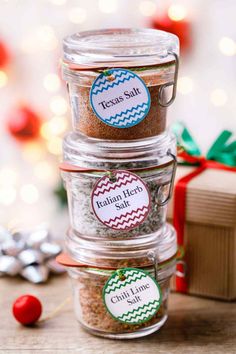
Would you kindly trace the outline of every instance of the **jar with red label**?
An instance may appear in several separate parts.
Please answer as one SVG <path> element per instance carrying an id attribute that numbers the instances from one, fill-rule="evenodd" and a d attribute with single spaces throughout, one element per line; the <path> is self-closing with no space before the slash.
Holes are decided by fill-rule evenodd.
<path id="1" fill-rule="evenodd" d="M 174 136 L 167 132 L 159 136 L 140 140 L 128 141 L 121 141 L 99 140 L 87 137 L 81 134 L 71 133 L 66 136 L 63 143 L 63 161 L 61 165 L 62 175 L 67 192 L 71 226 L 76 236 L 88 240 L 114 242 L 120 239 L 152 238 L 152 235 L 162 227 L 166 219 L 167 204 L 171 196 L 176 166 L 176 142 Z"/>

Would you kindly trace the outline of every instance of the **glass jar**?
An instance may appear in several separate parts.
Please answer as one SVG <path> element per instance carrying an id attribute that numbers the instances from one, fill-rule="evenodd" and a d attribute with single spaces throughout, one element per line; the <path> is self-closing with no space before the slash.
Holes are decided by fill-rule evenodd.
<path id="1" fill-rule="evenodd" d="M 175 35 L 162 31 L 151 29 L 108 29 L 83 32 L 76 33 L 65 38 L 63 44 L 64 55 L 63 62 L 63 76 L 68 86 L 73 122 L 73 129 L 91 137 L 102 139 L 131 140 L 155 136 L 163 133 L 166 128 L 166 116 L 167 108 L 174 100 L 176 93 L 176 88 L 178 69 L 179 41 Z M 127 70 L 140 78 L 149 93 L 149 99 L 150 109 L 144 119 L 137 124 L 127 127 L 107 124 L 95 113 L 92 107 L 90 97 L 92 85 L 99 75 L 106 80 L 106 76 L 112 74 L 115 85 L 120 83 L 119 74 L 116 78 L 114 68 L 120 68 L 124 69 L 120 74 L 127 74 Z M 166 88 L 172 87 L 171 98 L 167 97 Z M 126 111 L 121 109 L 122 114 Z"/>
<path id="2" fill-rule="evenodd" d="M 156 137 L 133 141 L 122 141 L 118 142 L 110 141 L 103 141 L 86 137 L 80 134 L 70 133 L 65 138 L 63 144 L 63 155 L 64 163 L 61 164 L 62 175 L 67 193 L 71 225 L 76 235 L 85 239 L 100 240 L 109 240 L 107 241 L 140 237 L 148 238 L 161 228 L 166 219 L 167 203 L 171 196 L 176 166 L 176 141 L 173 135 L 166 133 L 158 137 Z M 150 196 L 150 205 L 149 212 L 145 220 L 140 224 L 132 229 L 126 230 L 116 230 L 105 225 L 97 218 L 91 204 L 91 197 L 94 187 L 100 178 L 106 174 L 117 169 L 129 171 L 139 176 L 146 186 Z"/>
<path id="3" fill-rule="evenodd" d="M 121 242 L 117 245 L 113 247 L 91 243 L 90 246 L 82 240 L 77 240 L 76 257 L 76 261 L 61 263 L 68 266 L 68 272 L 73 284 L 73 292 L 75 312 L 77 319 L 84 328 L 93 334 L 104 337 L 120 339 L 141 337 L 157 331 L 166 321 L 168 314 L 168 297 L 170 289 L 170 280 L 175 271 L 177 247 L 176 236 L 175 232 L 172 226 L 166 224 L 162 229 L 162 233 L 158 234 L 155 239 L 142 245 L 134 245 L 131 247 Z M 128 268 L 126 267 L 144 270 L 154 277 L 160 286 L 162 301 L 158 311 L 149 319 L 145 322 L 140 324 L 131 324 L 123 323 L 113 318 L 105 307 L 102 294 L 104 286 L 112 274 L 118 270 Z M 74 243 L 70 241 L 74 239 L 72 230 L 69 230 L 67 238 L 67 249 L 74 248 Z"/>

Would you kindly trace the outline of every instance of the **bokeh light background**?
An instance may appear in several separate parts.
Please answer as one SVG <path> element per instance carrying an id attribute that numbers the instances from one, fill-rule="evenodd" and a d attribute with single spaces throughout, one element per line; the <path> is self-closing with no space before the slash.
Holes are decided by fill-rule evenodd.
<path id="1" fill-rule="evenodd" d="M 66 130 L 70 130 L 70 113 L 65 85 L 61 80 L 59 62 L 63 37 L 76 31 L 110 27 L 150 27 L 153 19 L 166 13 L 173 21 L 189 20 L 192 29 L 191 34 L 192 46 L 181 58 L 177 99 L 168 112 L 169 124 L 177 120 L 184 121 L 205 152 L 222 128 L 236 131 L 236 29 L 235 22 L 236 4 L 235 0 L 178 0 L 174 1 L 162 0 L 12 0 L 0 0 L 0 39 L 6 46 L 11 54 L 8 65 L 0 69 L 0 112 L 1 116 L 0 137 L 0 224 L 10 227 L 35 227 L 44 222 L 60 236 L 67 227 L 67 211 L 63 210 L 53 192 L 59 182 L 58 162 L 61 152 L 61 139 Z M 6 127 L 6 122 L 14 107 L 23 103 L 33 109 L 41 118 L 43 122 L 40 131 L 40 138 L 26 143 L 20 143 L 10 135 Z"/>

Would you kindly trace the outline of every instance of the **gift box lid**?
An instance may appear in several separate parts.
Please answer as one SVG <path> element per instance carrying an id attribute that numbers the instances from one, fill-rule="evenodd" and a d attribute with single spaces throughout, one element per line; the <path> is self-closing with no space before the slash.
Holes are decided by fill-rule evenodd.
<path id="1" fill-rule="evenodd" d="M 204 224 L 208 224 L 231 227 L 236 227 L 236 173 L 217 169 L 207 169 L 190 181 L 187 186 L 186 209 L 186 221 Z M 193 171 L 197 167 L 182 166 L 178 166 L 176 175 L 175 186 L 178 182 L 178 180 Z M 168 217 L 173 219 L 173 198 L 168 209 Z"/>

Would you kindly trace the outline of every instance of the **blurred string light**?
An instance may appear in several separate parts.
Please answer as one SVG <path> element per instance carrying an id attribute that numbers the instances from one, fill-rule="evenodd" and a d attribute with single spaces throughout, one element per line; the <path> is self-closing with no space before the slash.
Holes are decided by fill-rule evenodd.
<path id="1" fill-rule="evenodd" d="M 5 87 L 7 85 L 8 81 L 8 77 L 6 73 L 4 71 L 0 70 L 0 88 Z"/>
<path id="2" fill-rule="evenodd" d="M 212 91 L 210 95 L 210 99 L 213 105 L 218 106 L 216 107 L 224 106 L 226 103 L 228 99 L 227 95 L 225 91 L 221 89 L 216 89 Z"/>
<path id="3" fill-rule="evenodd" d="M 0 186 L 12 185 L 16 184 L 17 180 L 17 174 L 15 170 L 9 167 L 5 167 L 0 170 Z"/>
<path id="4" fill-rule="evenodd" d="M 37 32 L 37 36 L 39 40 L 47 42 L 53 40 L 55 36 L 53 28 L 51 26 L 43 25 L 39 27 L 38 28 L 36 32 Z"/>
<path id="5" fill-rule="evenodd" d="M 50 26 L 42 25 L 44 26 L 40 26 L 37 30 L 37 37 L 41 42 L 43 49 L 48 50 L 54 50 L 58 45 L 58 41 L 55 34 L 54 29 Z"/>
<path id="6" fill-rule="evenodd" d="M 236 44 L 234 40 L 228 37 L 222 37 L 219 42 L 218 47 L 219 45 L 219 49 L 224 55 L 228 56 L 232 56 L 236 55 Z"/>
<path id="7" fill-rule="evenodd" d="M 19 231 L 17 230 L 22 229 L 22 219 L 18 217 L 13 217 L 15 218 L 10 218 L 12 219 L 8 222 L 7 227 L 9 230 L 14 231 Z"/>
<path id="8" fill-rule="evenodd" d="M 24 159 L 30 162 L 36 162 L 40 160 L 45 156 L 45 152 L 41 144 L 36 142 L 28 142 L 30 143 L 25 143 L 23 147 L 22 148 L 22 155 Z"/>
<path id="9" fill-rule="evenodd" d="M 87 17 L 87 13 L 86 9 L 79 7 L 74 7 L 69 10 L 68 15 L 69 21 L 76 24 L 80 24 L 86 21 Z"/>
<path id="10" fill-rule="evenodd" d="M 37 202 L 39 198 L 39 193 L 37 188 L 32 184 L 25 184 L 27 185 L 22 186 L 20 190 L 20 196 L 22 200 L 23 201 L 28 204 L 33 204 Z"/>
<path id="11" fill-rule="evenodd" d="M 0 185 L 0 204 L 6 205 L 10 205 L 15 202 L 16 196 L 16 191 L 14 187 L 12 186 L 5 186 L 1 187 Z"/>
<path id="12" fill-rule="evenodd" d="M 147 17 L 152 16 L 156 13 L 157 9 L 157 5 L 153 1 L 147 0 L 143 1 L 141 1 L 139 5 L 139 10 L 142 15 Z"/>
<path id="13" fill-rule="evenodd" d="M 50 102 L 50 109 L 53 114 L 58 115 L 64 115 L 67 111 L 68 106 L 67 105 L 67 101 L 63 98 L 65 97 L 60 96 L 56 96 L 52 98 Z"/>
<path id="14" fill-rule="evenodd" d="M 168 16 L 171 20 L 176 21 L 182 21 L 187 15 L 187 11 L 185 7 L 183 5 L 179 4 L 172 4 L 168 9 Z"/>
<path id="15" fill-rule="evenodd" d="M 17 181 L 17 175 L 16 171 L 12 168 L 8 167 L 5 167 L 0 170 L 0 204 L 5 205 L 5 206 L 10 205 L 15 202 L 16 196 L 16 190 L 14 187 Z"/>
<path id="16" fill-rule="evenodd" d="M 183 77 L 179 77 L 178 82 L 177 88 L 178 92 L 185 95 L 191 93 L 193 90 L 193 80 L 189 77 L 185 76 Z"/>
<path id="17" fill-rule="evenodd" d="M 27 54 L 30 54 L 36 52 L 38 49 L 36 42 L 33 37 L 32 35 L 25 37 L 20 44 L 21 51 Z"/>
<path id="18" fill-rule="evenodd" d="M 52 178 L 54 174 L 55 175 L 53 167 L 49 162 L 45 160 L 46 161 L 41 161 L 36 164 L 34 168 L 34 173 L 36 177 L 42 180 L 51 180 L 51 176 Z"/>
<path id="19" fill-rule="evenodd" d="M 52 137 L 48 142 L 47 140 L 47 148 L 49 152 L 55 155 L 61 155 L 62 151 L 62 139 L 58 137 L 54 136 L 56 137 Z"/>
<path id="20" fill-rule="evenodd" d="M 112 13 L 116 12 L 118 7 L 118 1 L 116 0 L 99 0 L 99 8 L 101 12 L 109 14 Z"/>
<path id="21" fill-rule="evenodd" d="M 57 75 L 53 73 L 50 73 L 46 75 L 43 81 L 44 86 L 47 91 L 51 92 L 55 92 L 59 90 L 61 85 L 60 79 L 59 79 L 58 75 Z"/>
<path id="22" fill-rule="evenodd" d="M 22 51 L 28 54 L 37 52 L 43 50 L 51 51 L 56 49 L 58 45 L 58 40 L 55 34 L 54 30 L 51 26 L 43 25 L 38 27 L 38 28 L 34 30 L 29 32 L 27 36 L 23 39 L 20 45 Z"/>
<path id="23" fill-rule="evenodd" d="M 67 0 L 50 0 L 48 1 L 54 5 L 61 6 L 66 4 Z"/>
<path id="24" fill-rule="evenodd" d="M 42 124 L 40 132 L 41 136 L 46 139 L 49 140 L 54 136 L 59 135 L 65 132 L 67 128 L 67 121 L 65 117 L 61 116 L 56 116 L 54 117 L 48 121 Z"/>

